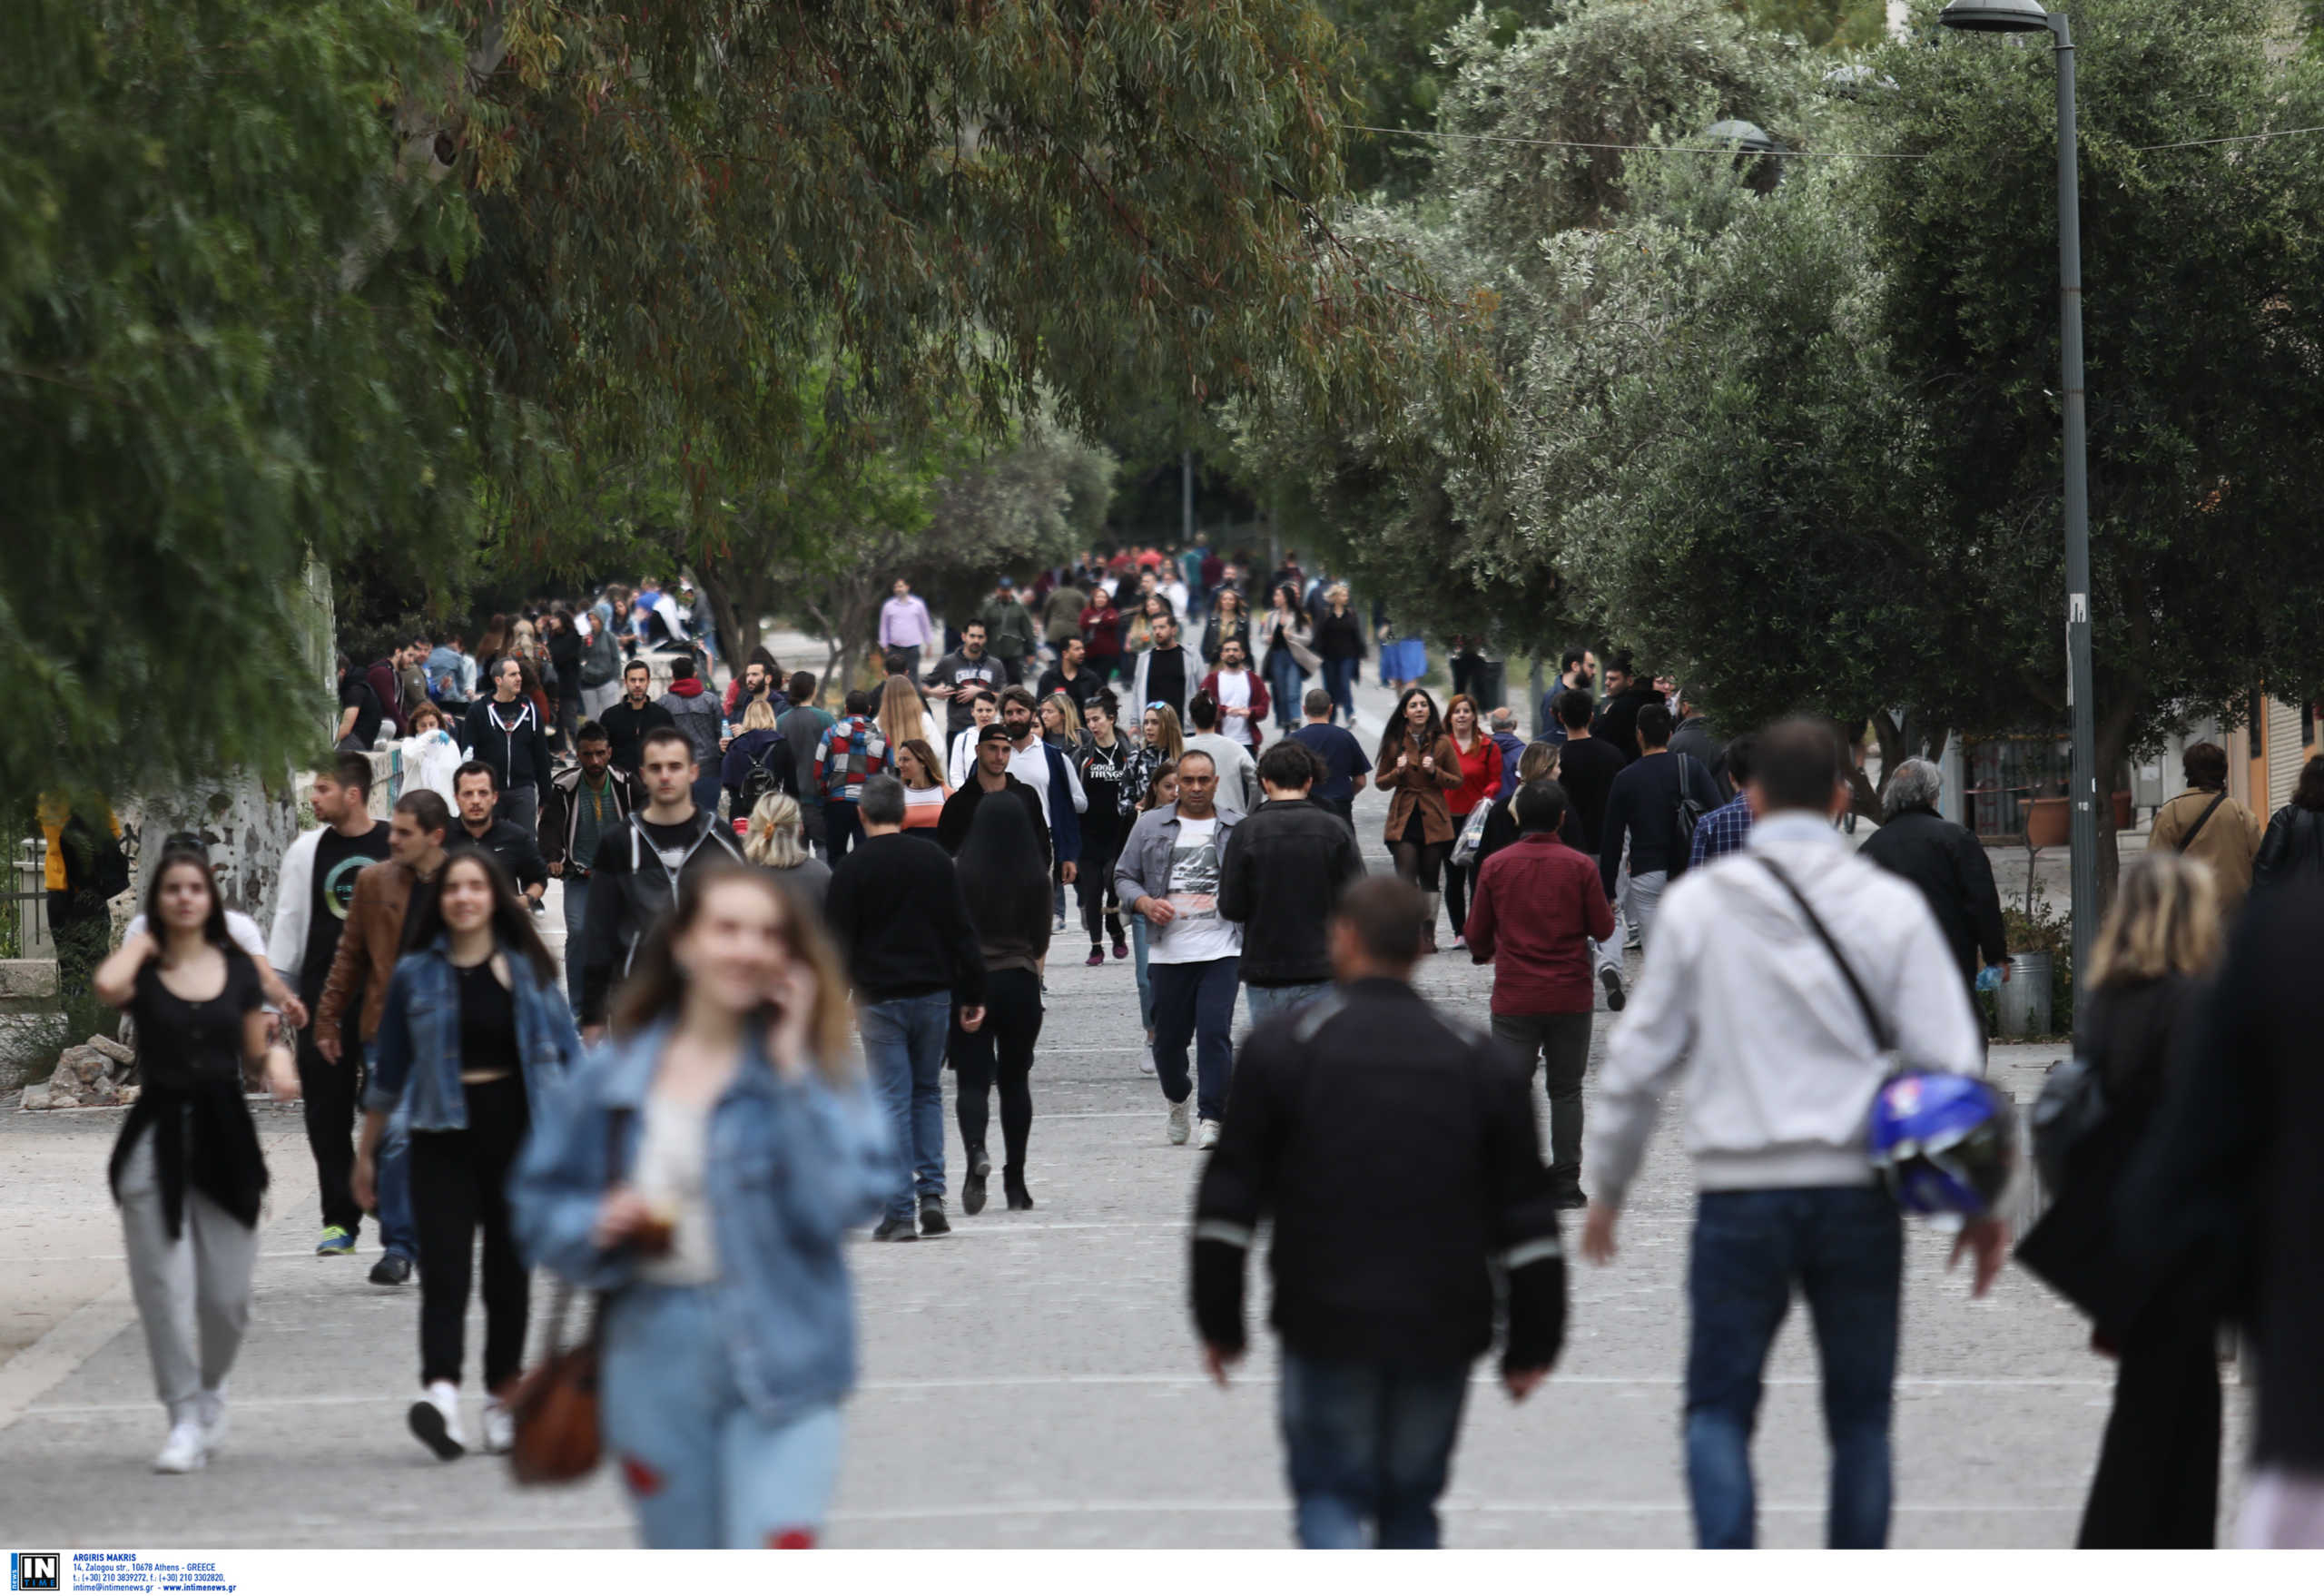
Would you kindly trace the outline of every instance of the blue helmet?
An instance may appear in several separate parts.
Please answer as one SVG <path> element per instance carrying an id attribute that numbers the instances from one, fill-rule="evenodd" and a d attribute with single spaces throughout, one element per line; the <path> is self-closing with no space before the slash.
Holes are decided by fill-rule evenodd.
<path id="1" fill-rule="evenodd" d="M 1868 1138 L 1870 1159 L 1899 1205 L 1908 1212 L 1927 1215 L 1951 1212 L 1977 1218 L 1990 1212 L 2007 1185 L 2016 1158 L 2014 1108 L 2010 1098 L 1984 1079 L 1935 1070 L 1905 1070 L 1885 1080 L 1873 1100 Z"/>

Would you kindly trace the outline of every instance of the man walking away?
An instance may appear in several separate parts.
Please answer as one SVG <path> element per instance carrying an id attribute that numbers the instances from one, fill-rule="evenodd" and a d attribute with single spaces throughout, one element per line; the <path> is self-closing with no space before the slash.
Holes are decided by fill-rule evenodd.
<path id="1" fill-rule="evenodd" d="M 861 836 L 856 804 L 865 780 L 893 766 L 892 755 L 872 717 L 870 694 L 857 689 L 849 693 L 843 702 L 844 716 L 825 732 L 816 749 L 812 767 L 813 783 L 822 799 L 830 857 L 835 863 Z"/>
<path id="2" fill-rule="evenodd" d="M 2223 922 L 2231 927 L 2251 883 L 2253 865 L 2264 830 L 2262 823 L 2244 804 L 2226 794 L 2228 756 L 2217 744 L 2201 743 L 2187 748 L 2181 759 L 2188 789 L 2158 808 L 2150 831 L 2149 849 L 2178 851 L 2211 868 L 2219 892 Z"/>
<path id="3" fill-rule="evenodd" d="M 1738 787 L 1726 765 L 1725 746 L 1698 704 L 1681 694 L 1677 705 L 1678 722 L 1668 746 L 1673 754 L 1685 754 L 1708 769 L 1722 805 L 1737 796 Z"/>
<path id="4" fill-rule="evenodd" d="M 1690 870 L 1746 848 L 1753 820 L 1748 787 L 1758 737 L 1753 733 L 1743 733 L 1729 742 L 1725 752 L 1725 768 L 1737 787 L 1736 795 L 1727 803 L 1699 819 L 1689 851 Z"/>
<path id="5" fill-rule="evenodd" d="M 1283 1344 L 1279 1408 L 1299 1542 L 1308 1549 L 1427 1549 L 1440 1544 L 1436 1502 L 1447 1482 L 1473 1362 L 1492 1346 L 1497 1296 L 1505 1297 L 1507 1331 L 1500 1374 L 1512 1400 L 1523 1401 L 1550 1372 L 1561 1345 L 1566 1293 L 1557 1217 L 1521 1071 L 1491 1039 L 1435 1010 L 1410 986 L 1427 911 L 1416 888 L 1391 875 L 1354 884 L 1341 900 L 1330 933 L 1338 987 L 1304 1010 L 1275 1015 L 1250 1032 L 1233 1089 L 1227 1127 L 1201 1177 L 1192 1241 L 1192 1299 L 1207 1368 L 1223 1384 L 1245 1351 L 1245 1263 L 1259 1222 L 1271 1219 L 1272 1325 Z M 1349 1178 L 1350 1170 L 1397 1169 L 1394 1181 Z"/>
<path id="6" fill-rule="evenodd" d="M 1353 828 L 1352 809 L 1354 799 L 1370 781 L 1371 759 L 1350 732 L 1334 724 L 1334 702 L 1326 688 L 1309 689 L 1303 700 L 1305 724 L 1290 735 L 1317 759 L 1321 772 L 1308 800 Z"/>
<path id="7" fill-rule="evenodd" d="M 1188 704 L 1189 733 L 1185 739 L 1185 751 L 1203 751 L 1210 755 L 1220 776 L 1222 801 L 1245 814 L 1256 811 L 1260 795 L 1255 759 L 1246 744 L 1219 731 L 1219 704 L 1206 692 L 1197 692 Z"/>
<path id="8" fill-rule="evenodd" d="M 453 823 L 450 809 L 433 790 L 419 789 L 399 797 L 390 814 L 388 859 L 359 870 L 332 961 L 314 1010 L 313 1044 L 324 1060 L 357 1079 L 383 1018 L 387 990 L 402 950 L 411 904 L 433 892 L 445 859 L 444 845 Z M 410 1201 L 408 1125 L 400 1113 L 391 1119 L 379 1150 L 376 1209 L 384 1252 L 368 1276 L 371 1284 L 396 1286 L 409 1281 L 418 1253 L 418 1236 Z M 359 1020 L 351 1028 L 345 1022 L 359 1001 Z"/>
<path id="9" fill-rule="evenodd" d="M 1689 1278 L 1690 1342 L 1686 1368 L 1686 1465 L 1698 1538 L 1705 1548 L 1754 1545 L 1756 1511 L 1749 1453 L 1767 1357 L 1797 1287 L 1806 1295 L 1823 1374 L 1824 1416 L 1832 1448 L 1827 1537 L 1832 1547 L 1878 1547 L 1886 1542 L 1892 1493 L 1890 1441 L 1902 1270 L 1902 1219 L 1895 1200 L 1874 1182 L 1865 1132 L 1873 1097 L 1890 1067 L 1855 990 L 1879 1004 L 1899 1052 L 1921 1067 L 1977 1073 L 1984 1048 L 1938 928 L 1916 891 L 1853 854 L 1829 823 L 1850 803 L 1839 744 L 1827 724 L 1805 719 L 1781 723 L 1761 737 L 1749 788 L 1758 819 L 1747 854 L 1674 885 L 1647 959 L 1635 1012 L 1614 1030 L 1587 1148 L 1597 1194 L 1588 1212 L 1582 1250 L 1600 1265 L 1614 1257 L 1618 1215 L 1640 1167 L 1662 1094 L 1683 1079 L 1687 1137 L 1699 1187 Z M 1966 1226 L 1954 1252 L 1975 1251 L 1975 1295 L 1983 1295 L 2006 1257 L 2007 1226 L 1990 1217 Z M 1849 960 L 1855 984 L 1836 961 L 1835 947 Z"/>
<path id="10" fill-rule="evenodd" d="M 848 961 L 867 1066 L 890 1110 L 899 1148 L 909 1151 L 909 1169 L 872 1236 L 875 1240 L 912 1240 L 916 1194 L 920 1236 L 947 1235 L 941 1072 L 952 1006 L 958 1000 L 963 1030 L 973 1032 L 982 1022 L 986 968 L 949 854 L 931 840 L 904 832 L 905 791 L 894 777 L 881 774 L 865 783 L 860 805 L 865 841 L 834 866 L 824 905 L 830 926 Z"/>
<path id="11" fill-rule="evenodd" d="M 1481 870 L 1470 919 L 1469 949 L 1473 961 L 1495 966 L 1491 1007 L 1492 1033 L 1523 1059 L 1529 1074 L 1539 1058 L 1551 1113 L 1551 1177 L 1560 1208 L 1581 1208 L 1587 1204 L 1581 1183 L 1583 1118 L 1582 1089 L 1592 1028 L 1591 943 L 1611 938 L 1615 921 L 1597 880 L 1595 862 L 1563 844 L 1557 834 L 1568 810 L 1564 792 L 1553 780 L 1523 786 L 1513 802 L 1520 832 L 1517 842 L 1495 852 Z"/>
<path id="12" fill-rule="evenodd" d="M 1668 708 L 1656 702 L 1640 708 L 1634 724 L 1642 756 L 1616 777 L 1610 789 L 1599 842 L 1599 862 L 1606 895 L 1610 901 L 1617 896 L 1617 879 L 1624 866 L 1624 842 L 1628 842 L 1627 879 L 1620 894 L 1624 918 L 1638 930 L 1642 945 L 1650 939 L 1657 909 L 1669 881 L 1686 870 L 1694 826 L 1682 822 L 1681 805 L 1692 805 L 1692 820 L 1719 806 L 1718 794 L 1707 770 L 1695 761 L 1668 753 L 1673 720 Z"/>
<path id="13" fill-rule="evenodd" d="M 692 794 L 694 806 L 715 817 L 720 795 L 720 766 L 724 722 L 718 700 L 704 690 L 691 655 L 681 655 L 671 661 L 672 685 L 659 704 L 690 744 L 697 771 Z"/>
<path id="14" fill-rule="evenodd" d="M 1188 1138 L 1187 1098 L 1196 1093 L 1199 1149 L 1216 1146 L 1233 1065 L 1231 1030 L 1241 951 L 1241 927 L 1218 912 L 1222 855 L 1242 814 L 1217 806 L 1218 773 L 1213 755 L 1189 745 L 1178 763 L 1179 800 L 1140 814 L 1117 863 L 1117 898 L 1132 912 L 1145 916 L 1151 929 L 1147 956 L 1155 1031 L 1154 1052 L 1157 1075 L 1169 1107 L 1167 1133 L 1170 1144 L 1182 1146 Z M 1187 1070 L 1188 1040 L 1197 1040 L 1198 1094 Z"/>
<path id="15" fill-rule="evenodd" d="M 583 722 L 576 735 L 576 764 L 553 777 L 544 804 L 539 846 L 549 874 L 562 880 L 562 910 L 566 933 L 564 961 L 567 997 L 576 1004 L 580 990 L 588 893 L 593 866 L 600 842 L 623 826 L 643 802 L 634 779 L 613 767 L 609 740 L 603 727 L 593 722 Z"/>
<path id="16" fill-rule="evenodd" d="M 652 668 L 645 661 L 636 660 L 624 666 L 624 697 L 606 711 L 601 720 L 608 738 L 613 767 L 635 779 L 641 769 L 645 736 L 655 729 L 675 727 L 675 722 L 667 710 L 650 697 Z"/>
<path id="17" fill-rule="evenodd" d="M 806 779 L 823 734 L 834 724 L 833 717 L 813 704 L 819 682 L 812 673 L 793 672 L 783 692 L 788 706 L 778 718 L 777 728 L 790 746 L 798 786 L 805 838 L 813 850 L 828 856 L 828 832 L 822 796 L 812 782 Z"/>
<path id="18" fill-rule="evenodd" d="M 1613 783 L 1629 764 L 1617 749 L 1591 733 L 1594 705 L 1587 692 L 1570 691 L 1560 694 L 1554 703 L 1559 723 L 1566 734 L 1558 767 L 1558 782 L 1566 793 L 1584 848 L 1592 859 L 1598 856 L 1607 802 Z M 1615 934 L 1593 942 L 1600 980 L 1608 993 L 1610 1010 L 1620 1011 L 1625 1005 L 1622 960 L 1626 939 L 1617 904 Z"/>
<path id="19" fill-rule="evenodd" d="M 1899 765 L 1884 795 L 1884 823 L 1859 849 L 1860 856 L 1917 886 L 1934 916 L 1964 980 L 1973 994 L 1981 968 L 2006 965 L 2005 932 L 1996 883 L 1984 846 L 1969 830 L 1942 817 L 1936 811 L 1943 780 L 1937 765 L 1925 759 L 1908 759 Z"/>
<path id="20" fill-rule="evenodd" d="M 340 754 L 313 767 L 310 802 L 320 826 L 296 839 L 281 860 L 276 910 L 268 945 L 268 962 L 313 1015 L 319 1006 L 362 869 L 389 858 L 389 823 L 374 819 L 367 810 L 371 763 L 360 754 Z M 297 1037 L 296 1053 L 306 1133 L 317 1170 L 322 1228 L 316 1255 L 340 1257 L 355 1251 L 362 1217 L 349 1187 L 354 1155 L 353 1134 L 361 1084 L 356 1061 L 333 1064 L 316 1047 L 318 1026 L 312 1023 Z M 340 1028 L 342 1057 L 345 1028 L 343 1017 Z"/>
<path id="21" fill-rule="evenodd" d="M 1218 912 L 1244 928 L 1240 969 L 1252 1023 L 1323 995 L 1332 977 L 1327 927 L 1341 893 L 1367 872 L 1351 829 L 1309 799 L 1319 765 L 1304 744 L 1280 740 L 1261 755 L 1256 764 L 1267 802 L 1232 830 L 1221 860 Z"/>
<path id="22" fill-rule="evenodd" d="M 585 925 L 579 1017 L 586 1039 L 594 1043 L 604 1030 L 613 988 L 625 976 L 644 937 L 675 903 L 680 881 L 709 861 L 743 862 L 733 835 L 692 801 L 697 773 L 688 739 L 674 727 L 646 734 L 642 774 L 647 803 L 600 844 L 591 868 L 591 885 Z"/>
<path id="23" fill-rule="evenodd" d="M 883 603 L 879 622 L 878 641 L 884 653 L 901 656 L 900 674 L 918 679 L 922 648 L 936 640 L 936 634 L 926 606 L 912 591 L 909 580 L 900 576 L 891 585 L 891 597 Z"/>

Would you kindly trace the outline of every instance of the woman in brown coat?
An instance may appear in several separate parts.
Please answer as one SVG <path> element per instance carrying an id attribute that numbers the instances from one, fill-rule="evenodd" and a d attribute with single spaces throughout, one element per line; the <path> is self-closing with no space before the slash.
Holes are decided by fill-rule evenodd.
<path id="1" fill-rule="evenodd" d="M 1374 784 L 1392 798 L 1384 837 L 1400 876 L 1417 884 L 1426 896 L 1430 917 L 1424 951 L 1437 951 L 1433 922 L 1441 901 L 1440 874 L 1456 834 L 1445 794 L 1462 786 L 1463 778 L 1458 753 L 1445 731 L 1436 705 L 1426 692 L 1416 687 L 1405 693 L 1379 744 L 1374 774 Z"/>

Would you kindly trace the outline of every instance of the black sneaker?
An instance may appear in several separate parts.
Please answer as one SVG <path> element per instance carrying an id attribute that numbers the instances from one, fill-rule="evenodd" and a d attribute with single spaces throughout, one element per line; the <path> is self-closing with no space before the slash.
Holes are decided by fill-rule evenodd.
<path id="1" fill-rule="evenodd" d="M 874 1242 L 908 1242 L 918 1238 L 912 1217 L 907 1216 L 884 1217 L 871 1235 Z"/>
<path id="2" fill-rule="evenodd" d="M 409 1280 L 413 1271 L 412 1260 L 400 1254 L 391 1252 L 383 1255 L 369 1273 L 369 1283 L 379 1286 L 394 1286 L 405 1284 Z"/>
<path id="3" fill-rule="evenodd" d="M 1600 978 L 1606 993 L 1609 1010 L 1618 1012 L 1623 1010 L 1626 1002 L 1626 994 L 1621 972 L 1611 966 L 1602 966 L 1600 971 Z"/>
<path id="4" fill-rule="evenodd" d="M 1004 1174 L 1006 1206 L 1011 1211 L 1030 1210 L 1035 1205 L 1021 1176 Z"/>
<path id="5" fill-rule="evenodd" d="M 1556 1206 L 1561 1210 L 1577 1210 L 1586 1208 L 1589 1205 L 1589 1200 L 1585 1193 L 1578 1187 L 1561 1192 L 1557 1196 Z"/>
<path id="6" fill-rule="evenodd" d="M 924 1236 L 934 1236 L 949 1235 L 950 1228 L 941 1198 L 930 1197 L 921 1199 L 920 1206 L 920 1234 Z"/>

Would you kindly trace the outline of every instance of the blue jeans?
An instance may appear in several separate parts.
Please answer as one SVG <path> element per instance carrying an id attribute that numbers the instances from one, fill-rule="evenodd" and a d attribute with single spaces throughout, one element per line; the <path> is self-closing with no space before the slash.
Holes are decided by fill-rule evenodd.
<path id="1" fill-rule="evenodd" d="M 1232 1069 L 1232 1017 L 1238 980 L 1238 956 L 1200 962 L 1150 964 L 1157 1073 L 1167 1098 L 1175 1105 L 1195 1092 L 1199 1118 L 1223 1122 Z M 1188 1042 L 1196 1042 L 1197 1087 L 1188 1077 Z"/>
<path id="2" fill-rule="evenodd" d="M 692 784 L 692 801 L 696 808 L 714 817 L 717 816 L 723 792 L 718 767 L 714 764 L 710 768 L 698 775 Z"/>
<path id="3" fill-rule="evenodd" d="M 1255 1028 L 1272 1014 L 1296 1007 L 1321 996 L 1330 990 L 1331 983 L 1327 981 L 1266 987 L 1246 985 L 1245 993 L 1250 1021 Z"/>
<path id="4" fill-rule="evenodd" d="M 1435 1502 L 1446 1486 L 1468 1386 L 1468 1365 L 1410 1367 L 1313 1360 L 1284 1349 L 1278 1405 L 1299 1541 L 1305 1549 L 1435 1549 L 1441 1542 Z"/>
<path id="5" fill-rule="evenodd" d="M 1352 725 L 1355 715 L 1353 691 L 1361 665 L 1361 659 L 1328 659 L 1324 662 L 1324 684 L 1334 701 L 1337 716 L 1344 716 L 1347 724 Z"/>
<path id="6" fill-rule="evenodd" d="M 566 933 L 564 961 L 566 992 L 569 1004 L 577 1008 L 582 980 L 582 963 L 589 878 L 576 875 L 568 862 L 563 879 L 562 911 Z"/>
<path id="7" fill-rule="evenodd" d="M 639 1522 L 640 1538 L 648 1548 L 751 1549 L 814 1544 L 835 1484 L 843 1426 L 837 1404 L 819 1404 L 778 1423 L 752 1408 L 738 1389 L 719 1321 L 718 1288 L 639 1286 L 625 1288 L 608 1303 L 602 1342 L 601 1414 L 606 1451 L 617 1463 Z"/>
<path id="8" fill-rule="evenodd" d="M 1128 912 L 1126 906 L 1124 912 L 1130 925 L 1134 955 L 1134 971 L 1138 996 L 1142 1029 L 1150 1036 L 1154 1030 L 1153 1000 L 1148 963 L 1149 923 L 1143 915 Z"/>
<path id="9" fill-rule="evenodd" d="M 416 1261 L 419 1251 L 411 1196 L 408 1093 L 391 1113 L 379 1149 L 375 1195 L 382 1250 Z"/>
<path id="10" fill-rule="evenodd" d="M 1273 710 L 1277 729 L 1287 733 L 1302 723 L 1301 697 L 1305 675 L 1295 658 L 1285 650 L 1280 653 L 1267 674 Z"/>
<path id="11" fill-rule="evenodd" d="M 1699 1195 L 1688 1279 L 1691 1325 L 1687 1373 L 1685 1441 L 1688 1475 L 1699 1542 L 1704 1548 L 1743 1548 L 1756 1544 L 1756 1502 L 1748 1452 L 1761 1394 L 1763 1367 L 1797 1284 L 1807 1301 L 1822 1372 L 1825 1425 L 1831 1450 L 1827 1541 L 1832 1548 L 1877 1548 L 1886 1545 L 1892 1494 L 1889 1434 L 1897 1348 L 1902 1261 L 1902 1222 L 1895 1201 L 1877 1187 L 1708 1191 Z"/>
<path id="12" fill-rule="evenodd" d="M 909 1175 L 888 1202 L 887 1217 L 910 1221 L 915 1215 L 914 1198 L 941 1198 L 945 1194 L 943 1121 L 940 1081 L 950 1017 L 951 995 L 944 990 L 862 1005 L 858 1018 L 863 1049 L 871 1075 L 889 1109 L 899 1148 L 908 1150 Z"/>

